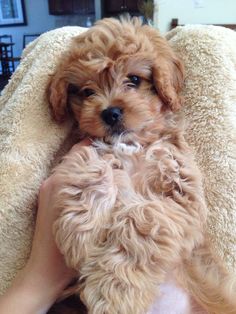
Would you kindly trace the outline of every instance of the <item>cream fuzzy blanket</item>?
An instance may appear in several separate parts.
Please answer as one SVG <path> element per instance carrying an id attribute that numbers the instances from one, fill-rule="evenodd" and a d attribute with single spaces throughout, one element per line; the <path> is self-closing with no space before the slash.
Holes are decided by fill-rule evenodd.
<path id="1" fill-rule="evenodd" d="M 234 271 L 236 267 L 236 32 L 225 28 L 213 26 L 193 25 L 191 26 L 179 27 L 167 34 L 167 38 L 184 62 L 186 69 L 186 80 L 184 93 L 185 101 L 184 113 L 187 122 L 186 139 L 195 151 L 196 159 L 203 175 L 206 200 L 210 213 L 208 221 L 210 236 L 215 249 L 225 261 L 228 268 Z"/>
<path id="2" fill-rule="evenodd" d="M 70 123 L 59 126 L 52 121 L 50 115 L 46 98 L 46 90 L 50 75 L 54 72 L 62 54 L 68 49 L 72 37 L 86 30 L 78 27 L 64 27 L 44 34 L 26 48 L 20 65 L 0 98 L 0 294 L 4 292 L 17 272 L 24 264 L 29 254 L 33 230 L 38 190 L 42 180 L 50 174 L 50 170 L 57 157 L 65 153 L 72 144 Z M 168 40 L 185 62 L 187 78 L 184 92 L 186 100 L 184 111 L 188 123 L 186 137 L 196 153 L 196 158 L 203 173 L 206 197 L 210 212 L 209 221 L 209 232 L 215 248 L 232 270 L 236 265 L 236 149 L 236 34 L 232 31 L 217 27 L 196 26 L 192 27 L 178 27 L 167 35 Z"/>

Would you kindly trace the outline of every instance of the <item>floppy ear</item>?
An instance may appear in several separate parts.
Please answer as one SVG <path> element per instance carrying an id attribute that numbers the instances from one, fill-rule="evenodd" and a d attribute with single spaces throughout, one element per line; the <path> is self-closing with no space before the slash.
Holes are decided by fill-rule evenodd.
<path id="1" fill-rule="evenodd" d="M 156 90 L 164 104 L 173 111 L 177 110 L 181 107 L 182 103 L 182 99 L 180 95 L 183 86 L 184 78 L 184 68 L 182 63 L 175 54 L 166 39 L 161 36 L 157 30 L 148 26 L 143 26 L 143 29 L 151 44 L 153 48 L 152 61 L 153 59 L 153 66 L 152 70 L 153 82 Z"/>
<path id="2" fill-rule="evenodd" d="M 68 85 L 69 85 L 64 74 L 64 70 L 59 70 L 52 78 L 48 88 L 48 98 L 50 106 L 52 110 L 52 114 L 55 120 L 60 123 L 64 121 L 67 115 L 67 97 Z"/>
<path id="3" fill-rule="evenodd" d="M 172 53 L 163 58 L 159 56 L 154 62 L 153 69 L 153 82 L 156 90 L 164 104 L 168 107 L 173 111 L 180 109 L 182 104 L 183 100 L 180 94 L 184 82 L 183 67 L 182 63 L 175 57 L 173 53 Z"/>

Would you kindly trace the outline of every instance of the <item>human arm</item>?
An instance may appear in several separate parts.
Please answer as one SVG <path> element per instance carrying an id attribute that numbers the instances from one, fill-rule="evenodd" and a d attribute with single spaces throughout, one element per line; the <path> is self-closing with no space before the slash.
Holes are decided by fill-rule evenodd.
<path id="1" fill-rule="evenodd" d="M 35 232 L 30 257 L 24 268 L 18 273 L 11 286 L 4 295 L 0 297 L 0 313 L 17 314 L 45 314 L 51 306 L 56 300 L 72 279 L 74 274 L 72 270 L 68 269 L 65 264 L 63 257 L 56 246 L 52 232 L 52 225 L 56 218 L 58 213 L 52 210 L 53 206 L 53 194 L 60 184 L 55 173 L 42 184 L 40 191 L 38 203 L 38 209 Z M 89 142 L 83 142 L 74 146 L 70 153 L 72 153 L 80 148 L 81 145 L 87 145 Z"/>

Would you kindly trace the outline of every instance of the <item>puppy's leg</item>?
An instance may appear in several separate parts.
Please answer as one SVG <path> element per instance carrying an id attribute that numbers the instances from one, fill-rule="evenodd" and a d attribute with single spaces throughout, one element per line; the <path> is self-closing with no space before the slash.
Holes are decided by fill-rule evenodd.
<path id="1" fill-rule="evenodd" d="M 149 174 L 152 181 L 152 186 L 156 187 L 156 191 L 164 191 L 164 194 L 171 199 L 182 208 L 182 213 L 188 223 L 185 227 L 181 222 L 185 236 L 182 240 L 183 248 L 182 255 L 185 262 L 182 268 L 181 276 L 187 290 L 191 293 L 198 303 L 204 307 L 209 313 L 222 314 L 236 313 L 236 280 L 232 275 L 228 274 L 221 264 L 220 260 L 214 257 L 209 248 L 204 242 L 206 237 L 204 233 L 206 222 L 207 211 L 203 197 L 199 172 L 187 150 L 183 147 L 181 152 L 181 144 L 177 147 L 170 143 L 164 147 L 154 145 L 151 149 L 152 162 L 156 164 L 156 168 L 159 169 L 159 175 L 160 181 L 155 180 L 155 175 Z"/>
<path id="2" fill-rule="evenodd" d="M 207 244 L 204 244 L 194 250 L 192 258 L 185 261 L 177 276 L 179 276 L 179 280 L 183 285 L 187 291 L 191 291 L 192 295 L 198 303 L 210 313 L 219 314 L 236 314 L 236 280 L 235 275 L 227 273 L 221 264 L 220 260 L 214 256 Z"/>
<path id="3" fill-rule="evenodd" d="M 117 191 L 113 181 L 113 176 L 112 169 L 114 161 L 112 159 L 105 161 L 100 158 L 93 147 L 81 147 L 79 151 L 71 155 L 66 156 L 66 161 L 61 163 L 57 168 L 56 174 L 61 183 L 61 187 L 54 196 L 56 201 L 55 206 L 60 214 L 54 225 L 54 231 L 56 242 L 60 250 L 65 257 L 68 266 L 78 271 L 79 274 L 81 264 L 83 264 L 94 249 L 99 243 L 104 241 L 106 231 L 106 227 L 111 215 L 111 210 L 115 203 Z"/>

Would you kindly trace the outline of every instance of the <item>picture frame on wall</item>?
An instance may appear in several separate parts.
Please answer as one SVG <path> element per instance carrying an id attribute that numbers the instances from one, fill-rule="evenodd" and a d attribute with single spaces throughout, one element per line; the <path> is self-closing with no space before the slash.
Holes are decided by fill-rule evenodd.
<path id="1" fill-rule="evenodd" d="M 20 26 L 27 25 L 25 10 L 24 0 L 0 0 L 0 27 Z"/>

